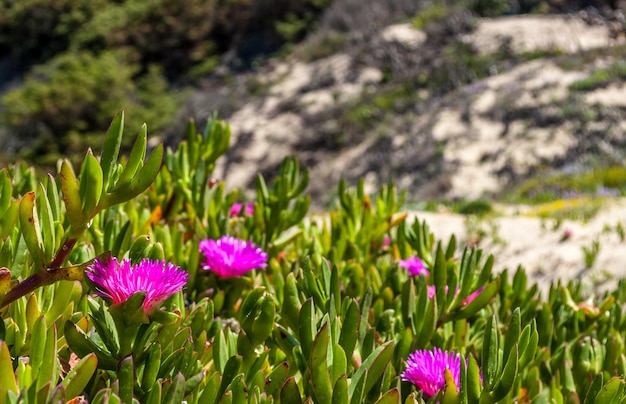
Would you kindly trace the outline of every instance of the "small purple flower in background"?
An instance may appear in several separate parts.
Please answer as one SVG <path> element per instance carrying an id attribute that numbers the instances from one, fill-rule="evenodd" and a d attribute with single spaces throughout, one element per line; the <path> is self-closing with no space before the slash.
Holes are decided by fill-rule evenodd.
<path id="1" fill-rule="evenodd" d="M 402 379 L 412 383 L 426 395 L 430 398 L 445 388 L 445 384 L 444 372 L 446 368 L 451 372 L 458 390 L 460 383 L 460 354 L 444 351 L 438 348 L 434 348 L 431 350 L 418 350 L 410 354 L 407 360 L 406 369 L 401 375 Z"/>
<path id="2" fill-rule="evenodd" d="M 399 261 L 399 266 L 408 270 L 410 276 L 418 276 L 423 275 L 428 276 L 429 272 L 420 258 L 416 256 L 413 256 L 407 259 Z"/>
<path id="3" fill-rule="evenodd" d="M 107 260 L 97 260 L 86 269 L 86 275 L 95 285 L 95 293 L 103 298 L 111 300 L 113 304 L 123 303 L 135 293 L 144 291 L 146 295 L 143 305 L 145 313 L 150 313 L 169 297 L 183 288 L 188 278 L 188 273 L 171 263 L 164 261 L 155 261 L 147 259 L 142 260 L 139 264 L 131 265 L 130 260 L 124 259 L 120 262 L 114 257 Z"/>
<path id="4" fill-rule="evenodd" d="M 433 285 L 428 285 L 427 288 L 427 294 L 428 298 L 434 298 L 436 295 L 436 287 Z M 445 292 L 447 293 L 449 289 L 447 285 L 445 287 Z M 458 292 L 458 287 L 457 290 Z"/>
<path id="5" fill-rule="evenodd" d="M 570 239 L 571 238 L 573 233 L 571 229 L 565 229 L 562 234 L 561 239 L 560 237 L 560 242 L 563 242 Z"/>
<path id="6" fill-rule="evenodd" d="M 371 246 L 372 250 L 376 251 L 383 252 L 387 250 L 391 244 L 391 239 L 389 236 L 385 235 L 383 239 L 382 244 L 379 245 L 378 242 L 372 242 Z"/>
<path id="7" fill-rule="evenodd" d="M 237 239 L 231 236 L 224 236 L 218 240 L 207 239 L 200 242 L 199 247 L 206 260 L 202 264 L 202 268 L 213 272 L 220 277 L 234 277 L 239 276 L 251 270 L 266 267 L 268 258 L 267 253 L 252 243 Z"/>
<path id="8" fill-rule="evenodd" d="M 240 212 L 241 214 L 242 209 L 244 209 L 244 216 L 252 216 L 254 212 L 254 205 L 251 203 L 246 203 L 245 206 L 241 203 L 236 202 L 231 206 L 230 211 L 229 213 L 230 217 L 239 216 Z"/>

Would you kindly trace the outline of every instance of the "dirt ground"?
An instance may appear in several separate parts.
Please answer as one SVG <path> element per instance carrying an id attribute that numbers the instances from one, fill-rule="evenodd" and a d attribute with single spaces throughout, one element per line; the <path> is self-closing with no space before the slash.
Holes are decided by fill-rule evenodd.
<path id="1" fill-rule="evenodd" d="M 546 291 L 551 283 L 578 278 L 591 290 L 603 291 L 615 287 L 619 278 L 626 277 L 626 241 L 620 237 L 619 224 L 626 227 L 626 199 L 619 199 L 606 200 L 605 205 L 594 218 L 586 222 L 566 220 L 559 223 L 552 219 L 545 219 L 529 216 L 524 207 L 498 209 L 500 214 L 493 218 L 479 219 L 451 213 L 414 212 L 415 217 L 427 222 L 436 239 L 447 243 L 451 235 L 455 234 L 460 245 L 474 244 L 488 254 L 493 254 L 495 259 L 494 270 L 500 271 L 506 268 L 512 274 L 520 265 L 525 268 L 531 280 L 538 283 L 541 290 Z M 585 250 L 593 251 L 594 241 L 598 247 L 596 257 L 591 265 L 586 265 Z"/>

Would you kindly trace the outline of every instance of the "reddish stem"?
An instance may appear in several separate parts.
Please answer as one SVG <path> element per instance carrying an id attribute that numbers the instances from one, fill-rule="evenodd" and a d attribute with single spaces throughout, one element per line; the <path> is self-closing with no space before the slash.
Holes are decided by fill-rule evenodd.
<path id="1" fill-rule="evenodd" d="M 51 276 L 49 272 L 45 270 L 43 270 L 31 276 L 20 283 L 11 289 L 4 297 L 0 306 L 0 308 L 5 306 L 18 299 L 35 290 L 39 287 L 48 283 L 49 283 Z"/>
<path id="2" fill-rule="evenodd" d="M 54 271 L 61 267 L 61 266 L 73 248 L 77 241 L 77 238 L 70 238 L 65 241 L 63 245 L 59 250 L 47 269 L 42 270 L 29 277 L 11 289 L 4 297 L 0 305 L 0 308 L 3 307 L 35 290 L 40 287 L 54 282 Z"/>
<path id="3" fill-rule="evenodd" d="M 72 250 L 78 239 L 76 238 L 68 238 L 58 252 L 52 261 L 48 266 L 49 269 L 53 269 L 61 267 L 66 258 Z"/>

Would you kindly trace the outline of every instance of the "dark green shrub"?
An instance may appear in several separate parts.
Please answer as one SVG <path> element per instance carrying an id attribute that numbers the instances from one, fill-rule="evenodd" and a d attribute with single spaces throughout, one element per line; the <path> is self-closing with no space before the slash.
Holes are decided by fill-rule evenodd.
<path id="1" fill-rule="evenodd" d="M 477 199 L 465 203 L 458 207 L 458 213 L 466 215 L 484 215 L 493 211 L 493 207 L 489 201 L 484 199 Z"/>
<path id="2" fill-rule="evenodd" d="M 69 47 L 74 33 L 84 24 L 88 21 L 106 4 L 108 0 L 0 0 L 0 56 L 3 54 L 10 55 L 25 65 L 40 63 L 65 50 Z"/>
<path id="3" fill-rule="evenodd" d="M 56 161 L 60 153 L 71 155 L 82 154 L 87 146 L 96 147 L 100 142 L 102 130 L 107 127 L 111 116 L 123 108 L 133 112 L 134 119 L 129 126 L 137 129 L 147 119 L 156 120 L 155 130 L 159 130 L 169 123 L 175 108 L 173 97 L 166 92 L 167 86 L 157 69 L 152 69 L 136 83 L 132 79 L 137 70 L 136 66 L 126 64 L 121 54 L 108 51 L 96 56 L 86 52 L 67 52 L 56 57 L 46 64 L 35 67 L 25 80 L 22 86 L 6 93 L 1 99 L 4 110 L 1 118 L 11 131 L 25 142 L 26 152 L 32 157 L 47 154 L 46 161 L 38 161 L 44 164 Z"/>

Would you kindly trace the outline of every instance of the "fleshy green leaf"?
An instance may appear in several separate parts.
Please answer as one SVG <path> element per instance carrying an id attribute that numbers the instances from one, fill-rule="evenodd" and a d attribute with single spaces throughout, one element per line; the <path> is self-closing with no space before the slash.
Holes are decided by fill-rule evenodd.
<path id="1" fill-rule="evenodd" d="M 107 132 L 104 144 L 102 149 L 100 163 L 102 168 L 104 188 L 107 190 L 111 188 L 112 173 L 117 164 L 118 157 L 121 144 L 124 124 L 124 111 L 120 111 L 115 116 Z"/>
<path id="2" fill-rule="evenodd" d="M 98 361 L 96 355 L 92 353 L 83 358 L 74 366 L 63 380 L 62 382 L 66 392 L 65 400 L 69 400 L 76 397 L 83 392 L 89 381 L 97 369 Z"/>
<path id="3" fill-rule="evenodd" d="M 17 384 L 14 373 L 12 363 L 11 356 L 7 345 L 5 341 L 0 341 L 0 397 L 6 397 L 7 393 L 10 392 L 17 394 Z"/>
<path id="4" fill-rule="evenodd" d="M 330 402 L 332 395 L 332 389 L 330 377 L 328 370 L 328 348 L 330 341 L 329 323 L 325 323 L 317 334 L 313 342 L 311 352 L 311 364 L 310 368 L 311 376 L 311 381 L 313 388 L 313 392 L 318 402 Z"/>
<path id="5" fill-rule="evenodd" d="M 39 271 L 45 267 L 45 258 L 43 250 L 43 243 L 41 231 L 35 205 L 35 192 L 29 192 L 24 195 L 20 204 L 20 225 L 22 234 L 27 247 L 32 257 L 35 267 L 35 271 Z"/>
<path id="6" fill-rule="evenodd" d="M 74 232 L 78 232 L 82 230 L 86 224 L 85 218 L 83 212 L 80 191 L 80 185 L 68 160 L 64 160 L 62 163 L 60 172 L 61 190 L 63 194 L 63 199 L 66 209 L 66 217 L 70 224 Z"/>
<path id="7" fill-rule="evenodd" d="M 89 151 L 85 157 L 81 170 L 80 175 L 79 192 L 82 203 L 83 215 L 84 218 L 88 218 L 92 217 L 101 197 L 103 186 L 103 173 L 100 164 L 90 151 Z"/>
<path id="8" fill-rule="evenodd" d="M 283 403 L 298 404 L 302 404 L 302 399 L 300 391 L 294 377 L 292 376 L 286 380 L 282 387 L 280 394 L 280 402 Z"/>

